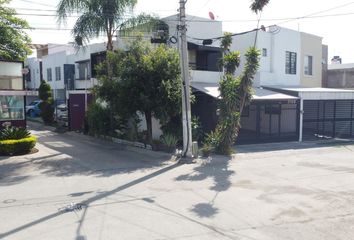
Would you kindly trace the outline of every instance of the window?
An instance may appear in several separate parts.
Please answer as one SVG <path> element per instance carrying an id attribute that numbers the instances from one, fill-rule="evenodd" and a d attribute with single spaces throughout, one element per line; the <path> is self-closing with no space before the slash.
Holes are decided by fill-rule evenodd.
<path id="1" fill-rule="evenodd" d="M 22 77 L 3 76 L 2 76 L 0 74 L 0 90 L 22 90 L 23 88 L 23 81 Z"/>
<path id="2" fill-rule="evenodd" d="M 78 65 L 78 72 L 79 74 L 78 79 L 81 80 L 90 79 L 89 68 L 89 63 L 88 61 L 86 62 L 80 62 Z M 87 75 L 85 77 L 85 71 Z"/>
<path id="3" fill-rule="evenodd" d="M 267 50 L 268 49 L 264 48 L 262 50 L 262 55 L 263 57 L 267 57 Z"/>
<path id="4" fill-rule="evenodd" d="M 295 75 L 296 73 L 297 57 L 297 53 L 293 52 L 286 51 L 286 55 L 285 62 L 286 62 L 285 66 L 285 70 L 286 74 L 291 74 Z"/>
<path id="5" fill-rule="evenodd" d="M 0 120 L 20 120 L 24 119 L 24 97 L 22 96 L 0 96 Z"/>
<path id="6" fill-rule="evenodd" d="M 52 70 L 53 69 L 49 68 L 47 70 L 47 81 L 52 81 Z"/>
<path id="7" fill-rule="evenodd" d="M 305 56 L 304 63 L 304 74 L 307 75 L 313 75 L 313 57 L 311 56 Z"/>
<path id="8" fill-rule="evenodd" d="M 56 81 L 60 81 L 61 79 L 61 68 L 59 67 L 55 67 L 55 73 Z"/>
<path id="9" fill-rule="evenodd" d="M 21 72 L 22 70 L 22 63 L 14 62 L 8 62 L 0 61 L 0 90 L 23 90 L 24 88 L 23 81 L 23 77 Z"/>

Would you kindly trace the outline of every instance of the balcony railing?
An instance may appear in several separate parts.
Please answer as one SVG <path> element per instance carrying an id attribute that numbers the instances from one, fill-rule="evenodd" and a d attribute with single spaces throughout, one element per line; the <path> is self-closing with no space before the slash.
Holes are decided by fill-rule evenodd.
<path id="1" fill-rule="evenodd" d="M 218 83 L 222 75 L 222 72 L 205 71 L 195 70 L 191 70 L 190 73 L 191 77 L 191 81 L 195 82 L 214 83 Z"/>

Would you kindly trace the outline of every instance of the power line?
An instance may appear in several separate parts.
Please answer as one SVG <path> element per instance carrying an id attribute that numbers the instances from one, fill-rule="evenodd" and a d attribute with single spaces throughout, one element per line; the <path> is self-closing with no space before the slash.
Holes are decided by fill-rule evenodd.
<path id="1" fill-rule="evenodd" d="M 198 10 L 198 13 L 200 13 L 207 5 L 211 0 L 207 0 L 203 6 Z M 188 21 L 190 21 L 194 20 L 196 17 L 195 15 L 191 20 Z"/>
<path id="2" fill-rule="evenodd" d="M 27 11 L 42 12 L 57 12 L 57 10 L 55 9 L 47 9 L 31 8 L 17 8 L 17 6 L 15 10 Z M 177 11 L 173 9 L 167 10 L 168 9 L 162 10 L 164 9 L 161 9 L 157 10 L 150 10 L 146 12 L 175 12 Z M 83 11 L 78 11 L 81 12 Z"/>
<path id="3" fill-rule="evenodd" d="M 50 12 L 55 12 L 58 10 L 54 9 L 40 9 L 36 8 L 38 9 L 34 8 L 17 8 L 16 6 L 15 10 L 19 10 L 30 11 L 37 11 L 44 12 L 42 11 L 47 12 L 45 11 Z"/>
<path id="4" fill-rule="evenodd" d="M 266 19 L 268 18 L 261 19 L 262 22 L 269 21 L 285 21 L 275 24 L 278 25 L 289 22 L 294 20 L 307 19 L 311 19 L 329 17 L 335 17 L 340 16 L 353 15 L 354 13 L 354 12 L 350 12 L 346 13 L 343 13 L 331 14 L 312 16 L 302 16 L 298 17 L 280 18 L 272 18 Z M 258 22 L 258 20 L 256 19 L 226 19 L 224 20 L 220 20 L 218 21 L 225 22 Z M 56 17 L 59 15 L 51 14 L 41 14 L 21 13 L 17 13 L 14 15 L 33 16 L 46 17 L 53 16 L 51 17 Z M 215 20 L 187 20 L 187 22 L 215 22 Z M 162 19 L 163 21 L 170 22 L 178 22 L 178 20 L 172 19 Z M 124 17 L 120 19 L 129 19 L 128 17 Z M 70 16 L 73 17 L 80 17 L 78 16 Z"/>
<path id="5" fill-rule="evenodd" d="M 42 3 L 29 0 L 17 0 L 20 1 L 33 4 L 40 5 L 44 6 L 51 7 L 55 8 L 55 6 L 47 4 Z"/>
<path id="6" fill-rule="evenodd" d="M 300 19 L 308 18 L 312 17 L 316 17 L 313 15 L 316 15 L 322 13 L 328 12 L 333 10 L 341 8 L 354 4 L 354 1 L 351 1 L 351 2 L 344 4 L 332 7 L 328 9 L 319 11 L 317 12 L 312 13 L 307 15 L 292 19 L 282 22 L 276 24 L 278 25 L 283 24 L 288 22 Z"/>

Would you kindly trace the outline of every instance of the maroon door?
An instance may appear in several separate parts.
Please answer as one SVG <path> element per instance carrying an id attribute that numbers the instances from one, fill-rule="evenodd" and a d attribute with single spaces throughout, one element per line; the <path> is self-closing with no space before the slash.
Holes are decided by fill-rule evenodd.
<path id="1" fill-rule="evenodd" d="M 85 94 L 81 93 L 70 93 L 69 96 L 69 124 L 70 130 L 75 131 L 84 129 L 85 109 Z M 87 94 L 87 104 L 88 106 L 92 99 L 92 94 Z"/>

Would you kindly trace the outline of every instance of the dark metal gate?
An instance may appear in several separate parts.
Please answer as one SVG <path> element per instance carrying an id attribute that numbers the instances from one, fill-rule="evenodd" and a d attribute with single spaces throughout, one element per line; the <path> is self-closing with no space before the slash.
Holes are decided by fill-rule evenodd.
<path id="1" fill-rule="evenodd" d="M 349 138 L 354 137 L 354 100 L 305 100 L 304 103 L 304 118 L 303 131 L 305 140 L 309 140 L 321 138 L 325 138 L 324 139 L 337 137 L 342 138 Z"/>
<path id="2" fill-rule="evenodd" d="M 69 110 L 69 117 L 68 115 L 69 121 L 69 129 L 72 131 L 80 131 L 84 129 L 85 109 L 85 94 L 83 93 L 73 93 L 75 94 L 70 93 L 69 96 L 69 104 L 68 102 Z M 87 104 L 91 103 L 92 98 L 92 94 L 87 94 Z"/>
<path id="3" fill-rule="evenodd" d="M 237 143 L 255 143 L 270 142 L 293 141 L 298 140 L 299 120 L 299 105 L 298 101 L 289 100 L 291 101 L 262 101 L 254 102 L 247 108 L 243 112 L 241 120 L 241 127 Z"/>

